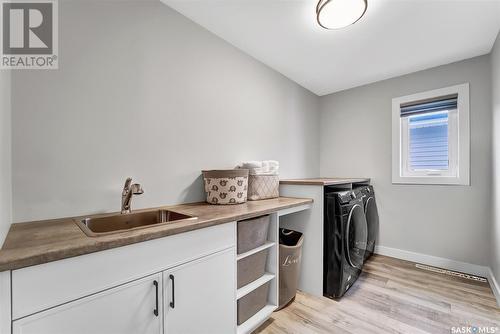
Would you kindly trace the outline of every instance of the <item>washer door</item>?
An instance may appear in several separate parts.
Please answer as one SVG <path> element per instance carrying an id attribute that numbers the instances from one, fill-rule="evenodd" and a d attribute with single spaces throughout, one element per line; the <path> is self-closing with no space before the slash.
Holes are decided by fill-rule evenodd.
<path id="1" fill-rule="evenodd" d="M 367 246 L 367 223 L 362 205 L 356 204 L 351 209 L 349 213 L 346 230 L 346 243 L 347 259 L 350 265 L 361 270 L 362 267 Z"/>
<path id="2" fill-rule="evenodd" d="M 365 214 L 368 225 L 368 242 L 374 242 L 376 239 L 376 234 L 378 230 L 379 222 L 378 210 L 376 205 L 375 198 L 371 196 L 367 199 L 367 200 L 365 204 Z"/>
<path id="3" fill-rule="evenodd" d="M 370 196 L 366 201 L 365 206 L 365 210 L 366 220 L 370 223 L 368 224 L 373 224 L 378 225 L 379 218 L 378 216 L 378 212 L 374 197 Z"/>

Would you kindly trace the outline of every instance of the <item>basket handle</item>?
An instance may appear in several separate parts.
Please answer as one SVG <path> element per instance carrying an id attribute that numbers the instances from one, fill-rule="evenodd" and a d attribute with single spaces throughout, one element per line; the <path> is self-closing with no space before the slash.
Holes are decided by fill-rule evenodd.
<path id="1" fill-rule="evenodd" d="M 281 231 L 281 235 L 282 234 L 287 236 L 292 234 L 293 232 L 294 234 L 294 231 L 285 229 L 282 229 Z"/>

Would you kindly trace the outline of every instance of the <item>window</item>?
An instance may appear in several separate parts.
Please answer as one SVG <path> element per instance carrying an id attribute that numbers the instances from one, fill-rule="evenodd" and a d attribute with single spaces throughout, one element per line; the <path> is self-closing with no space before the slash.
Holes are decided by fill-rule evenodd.
<path id="1" fill-rule="evenodd" d="M 393 121 L 393 183 L 432 184 L 454 184 L 469 185 L 469 87 L 467 83 L 455 86 L 393 99 L 392 123 Z"/>

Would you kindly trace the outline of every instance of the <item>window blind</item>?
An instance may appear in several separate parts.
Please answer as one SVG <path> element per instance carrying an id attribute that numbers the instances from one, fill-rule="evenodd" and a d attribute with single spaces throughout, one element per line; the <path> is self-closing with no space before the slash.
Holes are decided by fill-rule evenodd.
<path id="1" fill-rule="evenodd" d="M 403 104 L 400 106 L 400 110 L 401 117 L 405 117 L 413 115 L 450 110 L 458 109 L 457 108 L 458 95 L 457 94 L 451 95 L 428 100 L 419 101 L 408 103 Z"/>

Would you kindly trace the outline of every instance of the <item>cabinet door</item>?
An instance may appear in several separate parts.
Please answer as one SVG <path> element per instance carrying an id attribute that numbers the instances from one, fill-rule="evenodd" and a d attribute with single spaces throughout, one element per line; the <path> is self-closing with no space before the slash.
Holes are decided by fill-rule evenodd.
<path id="1" fill-rule="evenodd" d="M 143 278 L 60 306 L 17 320 L 13 322 L 13 334 L 19 334 L 115 334 L 162 334 L 162 277 L 161 273 Z M 158 310 L 157 307 L 157 296 L 158 298 Z"/>
<path id="2" fill-rule="evenodd" d="M 235 316 L 236 306 L 236 287 L 235 272 L 236 254 L 235 247 L 231 249 L 200 259 L 167 271 L 163 273 L 165 292 L 165 334 L 236 334 L 236 320 Z"/>

